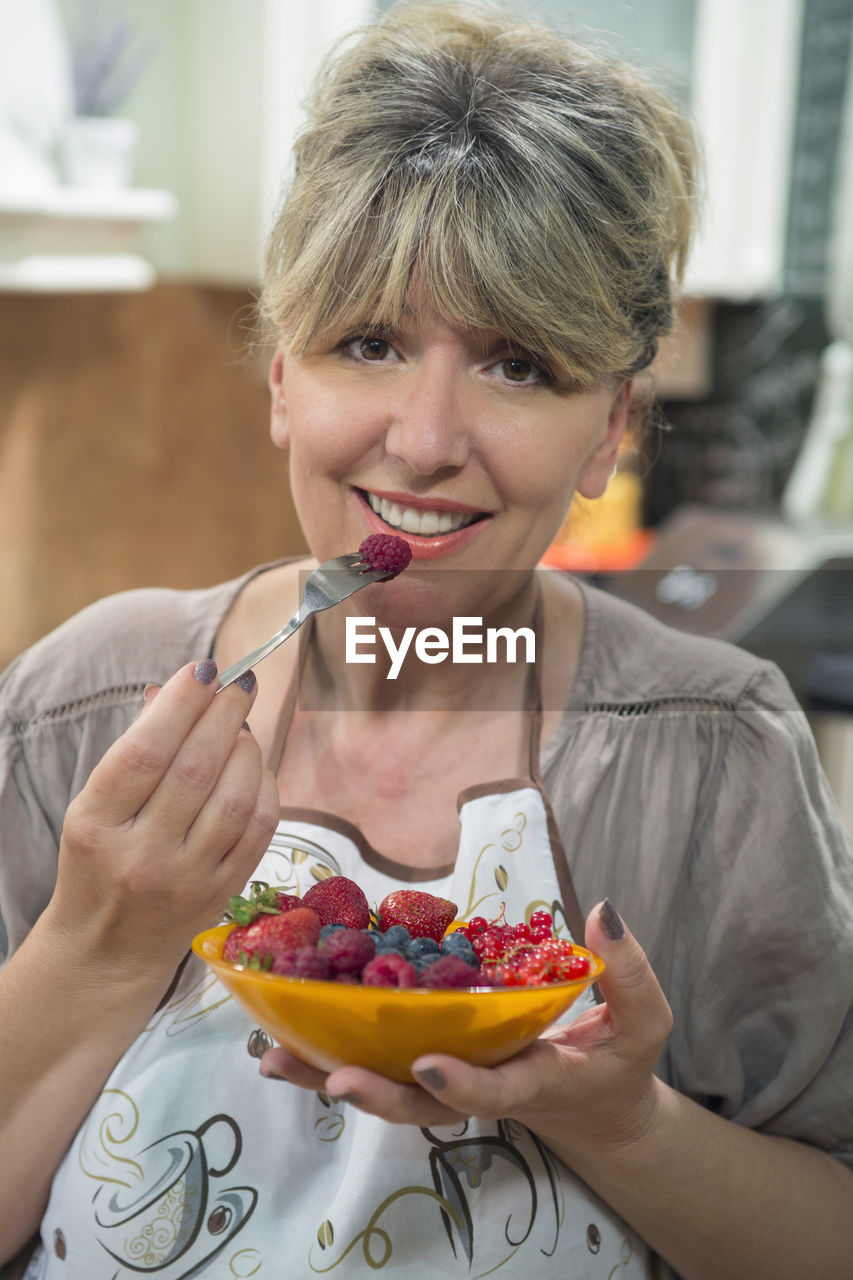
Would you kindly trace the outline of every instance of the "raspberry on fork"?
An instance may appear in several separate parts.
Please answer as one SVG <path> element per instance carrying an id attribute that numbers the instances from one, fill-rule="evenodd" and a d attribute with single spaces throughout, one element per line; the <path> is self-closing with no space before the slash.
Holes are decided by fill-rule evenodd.
<path id="1" fill-rule="evenodd" d="M 405 539 L 394 535 L 375 533 L 364 539 L 359 548 L 359 554 L 369 568 L 380 570 L 387 575 L 384 581 L 394 578 L 408 566 L 412 556 L 411 547 Z"/>

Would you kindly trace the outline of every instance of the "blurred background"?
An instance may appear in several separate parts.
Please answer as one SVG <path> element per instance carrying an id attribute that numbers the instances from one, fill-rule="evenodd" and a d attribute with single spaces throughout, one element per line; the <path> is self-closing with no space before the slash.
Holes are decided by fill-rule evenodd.
<path id="1" fill-rule="evenodd" d="M 107 593 L 141 585 L 202 586 L 305 548 L 288 497 L 286 462 L 268 443 L 265 356 L 248 345 L 264 235 L 282 187 L 305 86 L 328 43 L 389 5 L 381 0 L 88 0 L 0 0 L 0 640 L 0 665 L 77 609 Z M 660 408 L 652 433 L 625 443 L 617 476 L 601 503 L 575 506 L 546 560 L 589 576 L 684 629 L 722 636 L 779 661 L 811 718 L 828 776 L 853 827 L 853 0 L 519 0 L 519 9 L 635 60 L 691 112 L 704 139 L 708 203 L 675 333 L 652 369 Z"/>

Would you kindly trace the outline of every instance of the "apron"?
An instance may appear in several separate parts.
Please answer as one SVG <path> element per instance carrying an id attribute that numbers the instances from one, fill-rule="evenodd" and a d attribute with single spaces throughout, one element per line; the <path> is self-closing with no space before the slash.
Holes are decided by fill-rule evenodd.
<path id="1" fill-rule="evenodd" d="M 57 1172 L 41 1232 L 42 1244 L 25 1280 L 127 1280 L 131 1277 L 302 1280 L 323 1275 L 362 1280 L 385 1271 L 397 1280 L 478 1279 L 498 1271 L 505 1280 L 647 1280 L 652 1274 L 649 1250 L 536 1136 L 511 1119 L 426 1128 L 390 1125 L 335 1098 L 260 1078 L 256 1060 L 272 1043 L 194 955 L 184 966 L 175 988 L 115 1069 Z M 357 829 L 336 815 L 311 809 L 284 809 L 273 840 L 252 877 L 300 895 L 329 873 L 357 880 L 373 905 L 400 886 L 421 888 L 457 902 L 461 918 L 497 916 L 504 902 L 508 920 L 522 920 L 539 907 L 551 911 L 557 936 L 583 941 L 583 920 L 559 834 L 539 776 L 541 700 L 535 667 L 531 679 L 529 775 L 468 788 L 458 797 L 459 841 L 454 863 L 429 873 L 402 865 L 373 849 Z M 295 686 L 282 713 L 272 762 L 280 761 L 295 699 Z M 590 989 L 564 1016 L 567 1022 L 593 1004 Z"/>

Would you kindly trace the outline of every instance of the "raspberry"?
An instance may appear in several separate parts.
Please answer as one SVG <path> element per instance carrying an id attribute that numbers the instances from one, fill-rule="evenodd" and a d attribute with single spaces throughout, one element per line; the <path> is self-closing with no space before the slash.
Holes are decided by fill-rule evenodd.
<path id="1" fill-rule="evenodd" d="M 423 971 L 418 980 L 418 986 L 422 987 L 443 989 L 450 988 L 469 988 L 478 982 L 471 967 L 458 957 L 451 955 L 444 955 Z"/>
<path id="2" fill-rule="evenodd" d="M 359 548 L 359 555 L 369 568 L 381 570 L 386 574 L 385 581 L 395 577 L 406 568 L 412 557 L 411 547 L 406 540 L 398 536 L 375 533 L 364 539 Z"/>
<path id="3" fill-rule="evenodd" d="M 414 966 L 397 954 L 388 953 L 376 956 L 365 965 L 361 974 L 362 984 L 386 987 L 406 988 L 414 986 L 417 979 L 417 974 Z"/>
<path id="4" fill-rule="evenodd" d="M 319 980 L 327 980 L 330 976 L 330 966 L 323 954 L 314 947 L 302 947 L 294 950 L 280 952 L 273 959 L 270 972 L 280 975 Z"/>
<path id="5" fill-rule="evenodd" d="M 375 955 L 375 943 L 366 933 L 353 929 L 341 929 L 329 934 L 320 944 L 319 954 L 324 957 L 333 974 L 358 974 Z"/>

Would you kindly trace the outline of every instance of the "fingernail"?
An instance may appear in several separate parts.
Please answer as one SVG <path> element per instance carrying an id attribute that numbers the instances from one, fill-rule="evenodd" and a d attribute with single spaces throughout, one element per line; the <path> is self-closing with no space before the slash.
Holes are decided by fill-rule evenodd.
<path id="1" fill-rule="evenodd" d="M 143 692 L 143 704 L 146 705 L 151 702 L 156 694 L 159 690 L 160 686 L 156 684 L 150 683 L 145 685 Z"/>
<path id="2" fill-rule="evenodd" d="M 259 1068 L 259 1072 L 262 1077 L 288 1083 L 287 1077 L 265 1067 L 262 1062 Z"/>
<path id="3" fill-rule="evenodd" d="M 435 1068 L 431 1067 L 412 1072 L 416 1079 L 427 1088 L 431 1090 L 442 1090 L 446 1085 L 446 1080 L 442 1072 Z"/>
<path id="4" fill-rule="evenodd" d="M 599 920 L 605 936 L 612 941 L 621 940 L 625 935 L 625 927 L 618 913 L 609 898 L 606 898 L 599 910 Z"/>
<path id="5" fill-rule="evenodd" d="M 249 693 L 254 689 L 256 682 L 256 676 L 252 670 L 249 670 L 236 678 L 233 683 L 241 688 L 244 692 Z"/>
<path id="6" fill-rule="evenodd" d="M 218 670 L 216 662 L 212 658 L 207 658 L 197 662 L 194 668 L 193 673 L 194 678 L 200 683 L 204 685 L 208 685 L 215 679 Z"/>

